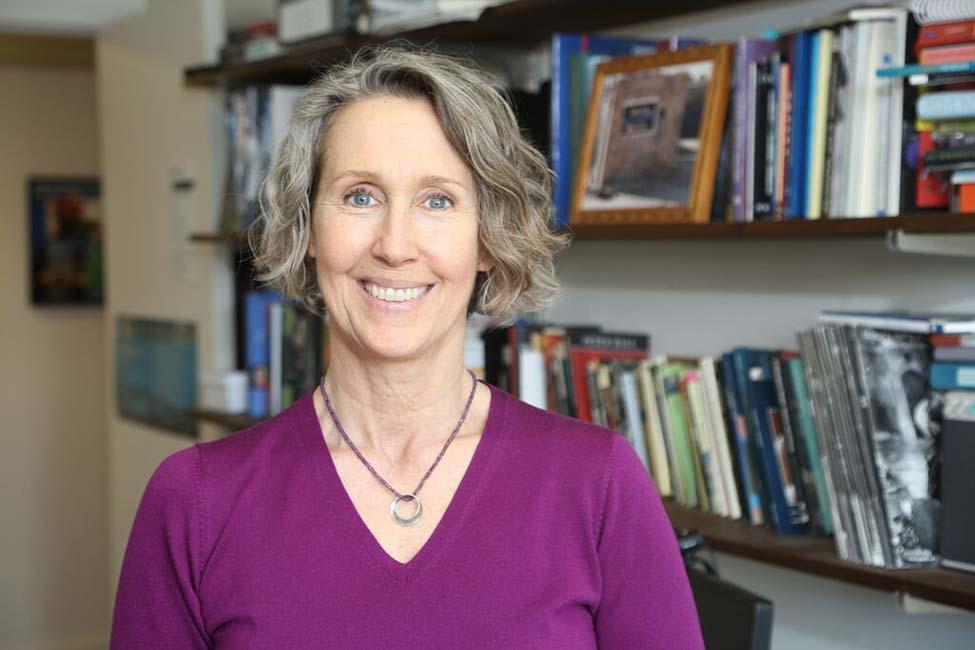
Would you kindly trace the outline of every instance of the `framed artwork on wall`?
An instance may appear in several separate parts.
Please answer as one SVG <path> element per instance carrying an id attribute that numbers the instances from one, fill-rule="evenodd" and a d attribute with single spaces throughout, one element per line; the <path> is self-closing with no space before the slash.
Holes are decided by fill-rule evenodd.
<path id="1" fill-rule="evenodd" d="M 617 57 L 598 65 L 588 107 L 582 151 L 576 173 L 570 224 L 591 225 L 691 222 L 708 222 L 728 97 L 732 48 L 730 44 L 689 47 L 657 54 Z"/>
<path id="2" fill-rule="evenodd" d="M 38 176 L 29 178 L 27 183 L 31 273 L 30 288 L 31 303 L 35 305 L 101 305 L 103 300 L 102 223 L 99 179 L 87 177 L 53 177 Z"/>

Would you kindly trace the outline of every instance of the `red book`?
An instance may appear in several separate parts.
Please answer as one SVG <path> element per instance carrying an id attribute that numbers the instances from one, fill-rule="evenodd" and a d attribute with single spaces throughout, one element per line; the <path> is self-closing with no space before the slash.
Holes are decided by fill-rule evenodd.
<path id="1" fill-rule="evenodd" d="M 915 53 L 928 46 L 942 45 L 975 41 L 975 20 L 966 20 L 947 23 L 931 24 L 920 28 L 915 45 Z"/>
<path id="2" fill-rule="evenodd" d="M 573 348 L 570 352 L 576 409 L 576 418 L 586 422 L 592 422 L 586 374 L 587 366 L 590 361 L 632 360 L 639 361 L 648 358 L 648 352 L 633 350 L 629 351 L 598 349 L 583 349 Z"/>
<path id="3" fill-rule="evenodd" d="M 919 131 L 918 136 L 918 152 L 915 203 L 916 208 L 949 207 L 951 198 L 951 184 L 945 174 L 929 173 L 924 166 L 924 154 L 935 149 L 931 131 Z"/>
<path id="4" fill-rule="evenodd" d="M 975 43 L 971 42 L 966 43 L 940 46 L 936 47 L 926 47 L 920 50 L 919 55 L 919 62 L 924 65 L 931 65 L 949 63 L 959 63 L 975 60 Z"/>
<path id="5" fill-rule="evenodd" d="M 945 347 L 968 346 L 975 346 L 975 335 L 969 334 L 957 335 L 959 334 L 934 334 L 930 336 L 930 341 L 933 346 Z"/>

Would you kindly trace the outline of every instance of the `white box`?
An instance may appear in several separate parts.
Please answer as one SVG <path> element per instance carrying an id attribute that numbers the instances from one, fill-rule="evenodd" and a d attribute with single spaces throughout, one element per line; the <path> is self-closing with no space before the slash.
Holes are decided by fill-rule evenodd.
<path id="1" fill-rule="evenodd" d="M 289 44 L 336 31 L 335 26 L 335 6 L 333 0 L 289 0 L 280 4 L 278 20 L 278 40 L 284 44 Z"/>
<path id="2" fill-rule="evenodd" d="M 248 377 L 246 371 L 203 371 L 200 376 L 200 405 L 201 409 L 233 414 L 243 413 L 247 411 Z"/>

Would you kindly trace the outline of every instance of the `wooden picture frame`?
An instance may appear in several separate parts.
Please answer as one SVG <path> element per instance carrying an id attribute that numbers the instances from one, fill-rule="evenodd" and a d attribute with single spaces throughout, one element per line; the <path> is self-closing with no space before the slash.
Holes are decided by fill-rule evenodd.
<path id="1" fill-rule="evenodd" d="M 684 48 L 656 54 L 621 57 L 605 61 L 597 66 L 587 112 L 582 150 L 576 173 L 569 225 L 647 224 L 692 222 L 705 224 L 709 221 L 722 133 L 728 104 L 733 46 L 728 43 Z"/>

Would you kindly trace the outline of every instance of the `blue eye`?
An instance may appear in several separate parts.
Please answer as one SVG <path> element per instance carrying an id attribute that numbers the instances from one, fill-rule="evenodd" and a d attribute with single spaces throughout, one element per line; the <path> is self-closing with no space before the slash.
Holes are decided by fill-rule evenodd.
<path id="1" fill-rule="evenodd" d="M 444 195 L 435 195 L 427 199 L 428 202 L 436 202 L 429 207 L 431 207 L 436 210 L 443 210 L 453 204 L 452 200 L 448 196 Z"/>
<path id="2" fill-rule="evenodd" d="M 345 195 L 344 200 L 347 201 L 352 197 L 352 204 L 357 207 L 371 207 L 372 203 L 369 201 L 374 200 L 371 194 L 365 190 L 360 188 L 351 191 Z"/>

